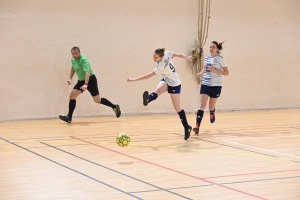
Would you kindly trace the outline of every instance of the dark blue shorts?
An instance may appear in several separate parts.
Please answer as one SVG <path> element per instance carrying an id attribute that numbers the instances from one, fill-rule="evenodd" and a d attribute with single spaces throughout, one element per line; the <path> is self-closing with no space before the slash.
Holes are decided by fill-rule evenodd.
<path id="1" fill-rule="evenodd" d="M 205 94 L 212 98 L 216 98 L 220 97 L 222 88 L 222 86 L 213 86 L 201 85 L 200 94 Z"/>
<path id="2" fill-rule="evenodd" d="M 175 86 L 169 86 L 168 84 L 168 93 L 171 94 L 180 94 L 181 92 L 181 85 Z M 166 82 L 164 78 L 160 81 L 162 81 Z"/>

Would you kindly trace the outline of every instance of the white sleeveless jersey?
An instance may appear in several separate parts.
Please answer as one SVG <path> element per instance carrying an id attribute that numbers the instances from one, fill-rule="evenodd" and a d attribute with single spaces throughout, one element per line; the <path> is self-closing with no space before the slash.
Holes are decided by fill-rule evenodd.
<path id="1" fill-rule="evenodd" d="M 212 66 L 218 70 L 222 70 L 222 68 L 227 67 L 226 61 L 225 60 L 222 56 L 218 55 L 214 57 L 210 56 L 205 57 L 205 68 L 203 76 L 202 83 L 203 85 L 212 86 L 222 86 L 222 76 L 214 73 L 210 73 L 209 68 L 207 67 Z"/>
<path id="2" fill-rule="evenodd" d="M 152 71 L 156 74 L 162 75 L 169 86 L 176 86 L 181 85 L 181 81 L 175 69 L 173 62 L 173 58 L 175 53 L 170 51 L 165 51 L 165 54 L 162 60 L 158 62 L 158 66 Z"/>

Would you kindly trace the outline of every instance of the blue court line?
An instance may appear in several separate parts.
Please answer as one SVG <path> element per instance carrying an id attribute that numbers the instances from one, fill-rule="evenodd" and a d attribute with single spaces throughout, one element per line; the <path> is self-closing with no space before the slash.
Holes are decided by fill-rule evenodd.
<path id="1" fill-rule="evenodd" d="M 56 147 L 43 142 L 40 142 L 43 144 L 48 146 L 65 153 L 80 159 L 90 163 L 106 169 L 122 175 L 132 179 L 140 182 L 153 187 L 157 188 L 158 190 L 155 191 L 161 191 L 161 190 L 178 196 L 183 197 L 181 198 L 192 200 L 189 198 L 179 194 L 165 189 L 160 187 L 144 181 L 131 176 L 118 171 L 108 167 L 102 165 L 89 160 L 76 155 L 61 149 Z"/>
<path id="2" fill-rule="evenodd" d="M 254 151 L 241 148 L 232 146 L 230 145 L 228 145 L 216 142 L 211 141 L 198 138 L 190 138 L 193 139 L 198 140 L 210 143 L 217 144 L 219 145 L 228 147 L 241 150 L 250 152 L 258 154 L 264 155 L 269 157 L 280 158 L 280 157 L 267 154 Z M 300 163 L 300 161 L 297 161 L 291 160 L 291 162 L 295 162 Z M 184 136 L 181 134 L 173 133 L 176 135 Z"/>
<path id="3" fill-rule="evenodd" d="M 129 193 L 115 187 L 101 181 L 85 174 L 76 170 L 61 164 L 44 156 L 41 155 L 26 148 L 9 141 L 0 137 L 0 139 L 4 141 L 22 149 L 36 155 L 49 161 L 67 169 L 77 173 L 88 178 L 93 180 L 106 186 L 116 190 L 120 192 L 130 196 L 136 199 L 138 199 L 142 200 L 142 199 Z"/>
<path id="4" fill-rule="evenodd" d="M 262 179 L 253 180 L 243 181 L 234 182 L 220 183 L 221 184 L 225 185 L 234 184 L 243 183 L 256 182 L 263 181 L 280 180 L 287 179 L 300 178 L 300 176 L 294 176 L 290 177 L 284 177 L 278 178 Z M 184 189 L 195 188 L 207 186 L 213 186 L 213 184 L 208 184 L 204 185 L 201 185 L 185 187 L 169 188 L 165 189 L 167 190 L 171 190 Z M 142 193 L 149 192 L 160 191 L 158 190 L 146 190 L 144 191 L 140 191 L 130 192 L 131 194 L 136 193 Z"/>

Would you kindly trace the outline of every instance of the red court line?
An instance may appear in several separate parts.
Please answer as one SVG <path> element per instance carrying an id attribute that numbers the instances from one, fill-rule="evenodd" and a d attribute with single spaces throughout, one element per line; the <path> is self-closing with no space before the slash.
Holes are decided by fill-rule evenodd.
<path id="1" fill-rule="evenodd" d="M 171 171 L 184 175 L 189 177 L 213 184 L 220 187 L 224 188 L 240 193 L 253 197 L 259 199 L 264 200 L 268 200 L 264 198 L 253 194 L 252 194 L 239 190 L 220 184 L 207 180 L 182 172 L 178 171 L 174 169 L 163 166 L 158 164 L 141 159 L 115 150 L 99 145 L 92 143 L 88 141 L 83 140 L 72 136 L 69 137 L 86 143 L 91 144 L 91 145 L 96 146 L 109 151 L 122 155 L 136 160 L 146 163 Z"/>
<path id="2" fill-rule="evenodd" d="M 276 171 L 260 172 L 251 173 L 239 174 L 227 175 L 221 176 L 209 177 L 205 177 L 202 179 L 206 179 L 221 178 L 225 177 L 240 176 L 252 175 L 261 174 L 265 174 L 276 173 L 287 172 L 300 171 L 300 169 L 297 169 L 293 170 L 288 170 Z"/>

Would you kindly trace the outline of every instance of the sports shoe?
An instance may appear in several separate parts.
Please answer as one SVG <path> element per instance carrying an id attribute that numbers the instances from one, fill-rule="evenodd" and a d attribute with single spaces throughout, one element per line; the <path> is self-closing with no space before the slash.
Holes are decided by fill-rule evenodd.
<path id="1" fill-rule="evenodd" d="M 115 113 L 117 118 L 119 118 L 121 116 L 121 112 L 120 107 L 118 104 L 115 104 L 116 108 L 113 109 Z"/>
<path id="2" fill-rule="evenodd" d="M 210 122 L 213 123 L 215 122 L 215 113 L 211 113 L 210 116 Z"/>
<path id="3" fill-rule="evenodd" d="M 185 134 L 184 139 L 186 140 L 190 137 L 190 133 L 192 129 L 192 128 L 190 125 L 188 129 L 185 129 Z"/>
<path id="4" fill-rule="evenodd" d="M 195 134 L 199 134 L 199 128 L 194 127 L 193 130 Z"/>
<path id="5" fill-rule="evenodd" d="M 71 118 L 67 115 L 65 116 L 59 115 L 59 118 L 63 121 L 68 122 L 66 123 L 71 123 L 72 119 L 73 118 Z"/>
<path id="6" fill-rule="evenodd" d="M 148 100 L 149 92 L 147 91 L 146 90 L 143 94 L 143 105 L 146 106 L 148 105 L 149 99 Z"/>

